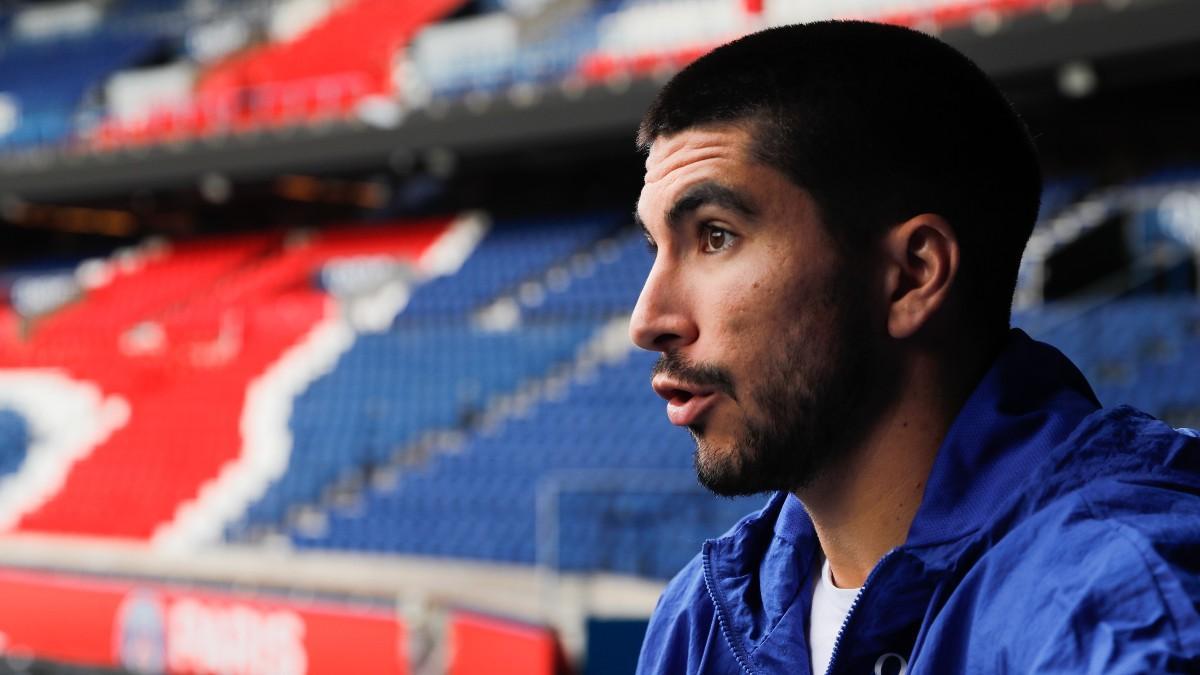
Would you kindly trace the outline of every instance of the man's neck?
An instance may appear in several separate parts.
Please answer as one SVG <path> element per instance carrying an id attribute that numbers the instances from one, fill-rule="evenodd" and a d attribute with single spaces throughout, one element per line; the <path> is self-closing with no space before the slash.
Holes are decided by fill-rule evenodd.
<path id="1" fill-rule="evenodd" d="M 937 375 L 939 368 L 919 363 L 906 370 L 900 395 L 881 410 L 859 442 L 846 453 L 847 461 L 832 467 L 812 484 L 796 492 L 811 517 L 836 585 L 845 588 L 859 587 L 883 555 L 904 542 L 914 517 L 922 501 L 927 481 L 939 448 L 952 422 L 975 383 L 974 377 L 959 383 Z"/>

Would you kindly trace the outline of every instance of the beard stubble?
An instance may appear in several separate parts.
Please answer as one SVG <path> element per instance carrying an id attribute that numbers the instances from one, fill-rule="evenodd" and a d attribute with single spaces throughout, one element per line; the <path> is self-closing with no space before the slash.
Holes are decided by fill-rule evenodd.
<path id="1" fill-rule="evenodd" d="M 726 368 L 714 363 L 689 363 L 677 351 L 663 354 L 653 369 L 694 385 L 712 388 L 739 403 L 743 411 L 742 423 L 729 447 L 721 447 L 707 437 L 704 423 L 688 426 L 697 446 L 693 459 L 700 484 L 720 496 L 743 496 L 778 490 L 795 491 L 812 484 L 820 475 L 846 457 L 873 400 L 878 400 L 882 366 L 872 342 L 865 296 L 844 270 L 797 315 L 810 317 L 787 333 L 787 338 L 773 343 L 779 347 L 761 358 L 765 366 L 757 380 L 737 381 Z M 762 418 L 754 419 L 745 413 L 746 404 L 737 400 L 740 395 L 754 406 Z"/>

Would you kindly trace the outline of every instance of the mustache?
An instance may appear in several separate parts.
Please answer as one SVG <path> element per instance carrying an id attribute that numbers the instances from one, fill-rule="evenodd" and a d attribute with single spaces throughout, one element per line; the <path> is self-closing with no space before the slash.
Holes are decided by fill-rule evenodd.
<path id="1" fill-rule="evenodd" d="M 718 391 L 736 401 L 732 377 L 726 370 L 713 364 L 701 364 L 691 363 L 676 350 L 662 353 L 652 368 L 651 376 L 665 374 L 677 380 L 694 386 Z"/>

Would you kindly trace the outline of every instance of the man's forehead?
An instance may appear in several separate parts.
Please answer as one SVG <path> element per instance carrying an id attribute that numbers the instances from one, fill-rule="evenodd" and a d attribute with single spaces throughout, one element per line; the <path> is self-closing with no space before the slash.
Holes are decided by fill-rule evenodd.
<path id="1" fill-rule="evenodd" d="M 727 159 L 733 161 L 747 159 L 747 149 L 751 136 L 742 124 L 723 124 L 690 128 L 668 136 L 661 136 L 652 143 L 647 158 L 644 182 L 648 185 L 658 182 L 680 169 L 711 160 Z"/>

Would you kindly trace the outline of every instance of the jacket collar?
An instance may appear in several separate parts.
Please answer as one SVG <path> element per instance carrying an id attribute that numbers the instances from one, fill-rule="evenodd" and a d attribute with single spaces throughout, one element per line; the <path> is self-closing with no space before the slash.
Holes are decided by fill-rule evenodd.
<path id="1" fill-rule="evenodd" d="M 994 517 L 996 505 L 1005 500 L 1036 466 L 1043 464 L 1053 449 L 1063 443 L 1082 420 L 1101 406 L 1082 373 L 1054 347 L 1033 340 L 1021 330 L 1012 330 L 1006 346 L 961 409 L 947 433 L 931 471 L 923 499 L 909 532 L 906 546 L 918 547 L 956 540 L 980 528 Z"/>

